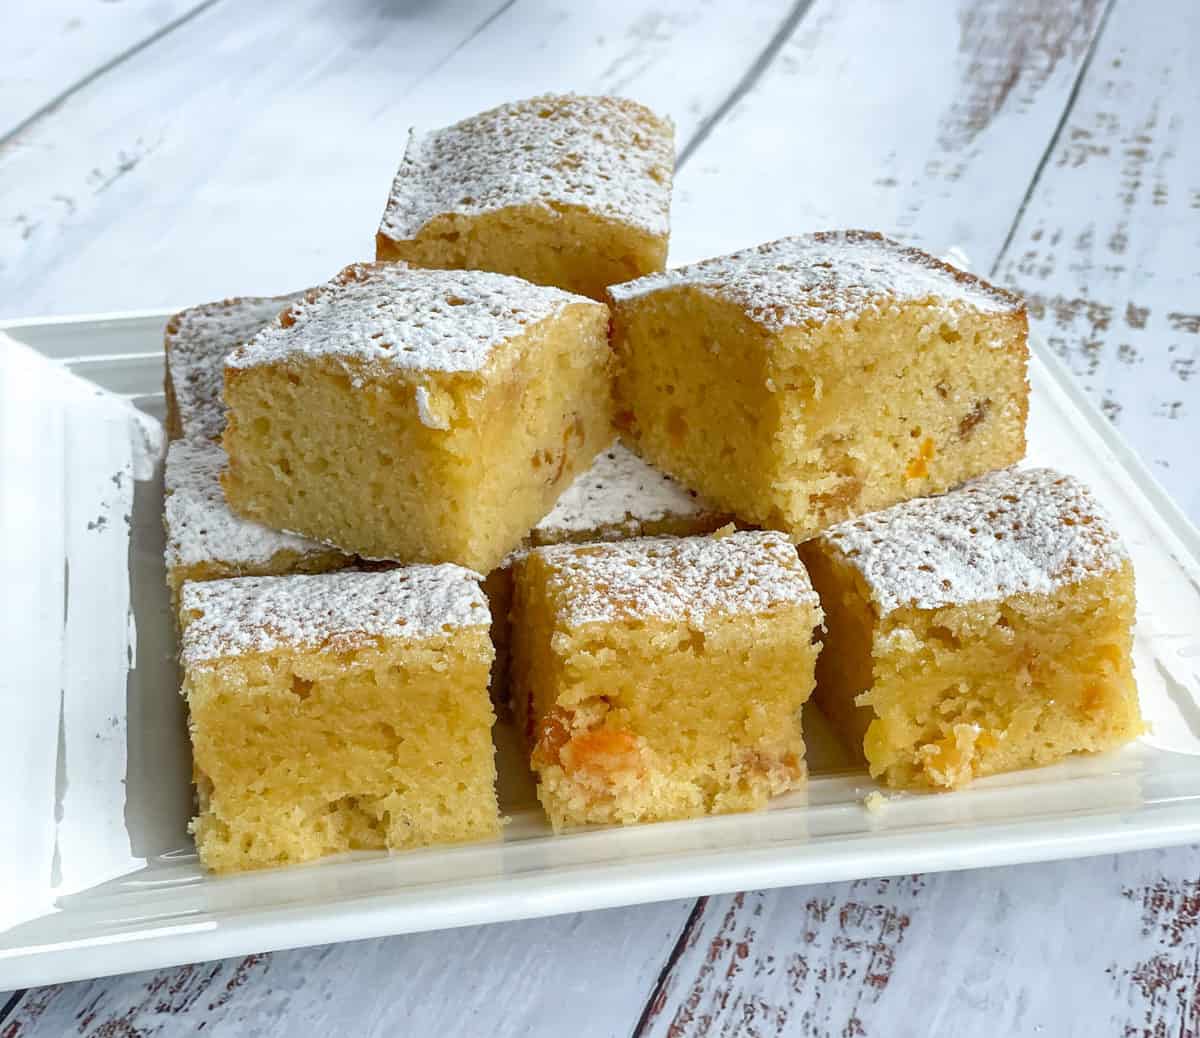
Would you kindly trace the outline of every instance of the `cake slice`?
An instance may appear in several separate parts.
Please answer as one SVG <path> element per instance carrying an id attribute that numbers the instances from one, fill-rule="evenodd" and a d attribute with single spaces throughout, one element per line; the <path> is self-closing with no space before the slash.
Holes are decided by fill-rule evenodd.
<path id="1" fill-rule="evenodd" d="M 230 460 L 223 484 L 230 505 L 238 514 L 332 544 L 366 557 L 408 562 L 455 562 L 486 573 L 514 549 L 572 481 L 612 439 L 606 306 L 585 298 L 495 273 L 411 269 L 401 264 L 352 265 L 327 285 L 310 292 L 226 361 L 224 394 L 230 413 L 224 441 Z"/>
<path id="2" fill-rule="evenodd" d="M 353 849 L 395 849 L 492 837 L 500 831 L 491 728 L 495 719 L 486 687 L 492 652 L 488 636 L 489 613 L 474 573 L 450 565 L 406 567 L 383 572 L 241 578 L 185 584 L 182 591 L 184 692 L 188 703 L 199 813 L 192 826 L 200 859 L 211 870 L 223 872 L 295 863 Z"/>
<path id="3" fill-rule="evenodd" d="M 673 165 L 673 125 L 637 103 L 612 97 L 549 95 L 505 105 L 424 135 L 411 134 L 377 234 L 377 259 L 406 260 L 424 267 L 492 270 L 601 299 L 607 285 L 664 269 Z"/>
<path id="4" fill-rule="evenodd" d="M 535 525 L 526 540 L 531 546 L 625 539 L 657 535 L 684 536 L 710 533 L 732 521 L 729 515 L 715 510 L 707 501 L 649 465 L 618 441 L 599 454 L 589 469 L 579 476 L 560 498 L 552 511 Z M 492 687 L 498 703 L 504 701 L 510 640 L 509 622 L 512 591 L 512 555 L 489 574 L 484 584 L 493 616 L 492 636 L 497 655 Z"/>
<path id="5" fill-rule="evenodd" d="M 690 538 L 649 538 L 600 544 L 566 544 L 534 549 L 517 563 L 513 617 L 513 703 L 517 720 L 528 737 L 541 802 L 556 829 L 590 823 L 634 823 L 761 808 L 770 796 L 801 786 L 805 775 L 800 708 L 812 692 L 821 610 L 794 547 L 778 533 L 745 532 Z"/>
<path id="6" fill-rule="evenodd" d="M 166 423 L 168 438 L 219 440 L 225 424 L 224 408 L 221 397 L 224 359 L 237 346 L 249 339 L 273 319 L 298 296 L 287 295 L 275 297 L 245 297 L 204 304 L 183 310 L 169 318 L 164 334 Z"/>
<path id="7" fill-rule="evenodd" d="M 621 433 L 644 458 L 747 522 L 784 530 L 797 542 L 845 518 L 949 487 L 1022 458 L 1025 451 L 1027 323 L 1024 307 L 1015 297 L 920 251 L 867 232 L 847 230 L 789 238 L 613 287 L 613 339 L 617 360 L 617 418 Z"/>
<path id="8" fill-rule="evenodd" d="M 172 441 L 168 449 L 164 479 L 165 494 L 164 519 L 166 530 L 165 564 L 173 604 L 177 610 L 179 591 L 185 581 L 202 581 L 239 576 L 321 572 L 349 566 L 354 558 L 318 542 L 276 530 L 237 515 L 228 508 L 220 484 L 220 475 L 226 465 L 225 453 L 219 445 L 200 439 Z"/>
<path id="9" fill-rule="evenodd" d="M 835 526 L 800 548 L 826 613 L 825 648 L 817 665 L 819 704 L 851 747 L 865 756 L 872 775 L 892 787 L 958 789 L 977 776 L 1048 763 L 1077 752 L 1110 749 L 1143 732 L 1131 662 L 1131 632 L 1135 609 L 1133 569 L 1118 536 L 1082 483 L 1049 469 L 1005 470 L 980 478 L 943 496 L 909 502 Z"/>

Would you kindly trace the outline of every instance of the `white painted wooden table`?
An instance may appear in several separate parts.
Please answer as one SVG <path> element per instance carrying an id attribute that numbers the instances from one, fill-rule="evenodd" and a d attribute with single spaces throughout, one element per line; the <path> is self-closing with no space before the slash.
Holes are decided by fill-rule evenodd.
<path id="1" fill-rule="evenodd" d="M 227 294 L 280 292 L 321 280 L 349 260 L 365 257 L 407 126 L 440 124 L 503 100 L 548 90 L 627 93 L 676 118 L 681 148 L 671 257 L 677 263 L 799 230 L 858 225 L 897 233 L 938 251 L 957 244 L 978 270 L 1026 294 L 1038 329 L 1195 520 L 1200 516 L 1195 450 L 1200 438 L 1200 6 L 1192 0 L 738 0 L 613 0 L 597 5 L 561 0 L 205 0 L 39 0 L 0 11 L 0 312 L 4 317 L 181 305 Z M 58 1035 L 296 1034 L 747 1035 L 1200 1035 L 1200 851 L 1186 848 L 1081 861 L 726 896 L 267 955 L 0 995 L 0 1038 Z"/>

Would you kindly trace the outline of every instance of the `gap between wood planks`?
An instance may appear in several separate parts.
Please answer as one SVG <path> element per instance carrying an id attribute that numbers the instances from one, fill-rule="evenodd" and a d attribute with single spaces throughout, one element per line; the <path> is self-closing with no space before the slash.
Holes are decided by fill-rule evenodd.
<path id="1" fill-rule="evenodd" d="M 42 118 L 52 113 L 73 96 L 126 61 L 154 44 L 217 4 L 221 0 L 203 0 L 194 7 L 100 65 L 73 83 L 37 109 L 0 137 L 0 151 Z"/>
<path id="2" fill-rule="evenodd" d="M 0 1025 L 10 1016 L 26 993 L 26 988 L 12 992 L 3 1006 L 0 1006 Z"/>
<path id="3" fill-rule="evenodd" d="M 1079 93 L 1108 25 L 1110 15 L 1118 0 L 1106 0 L 1096 30 L 1082 61 L 1057 124 L 1036 167 L 1033 175 L 1018 207 L 1008 232 L 989 269 L 989 279 L 995 279 L 1027 211 L 1028 206 L 1038 186 L 1051 156 L 1056 150 L 1063 131 L 1076 104 Z"/>
<path id="4" fill-rule="evenodd" d="M 785 44 L 795 33 L 814 0 L 799 0 L 758 57 L 727 97 L 701 125 L 680 152 L 676 165 L 677 172 L 691 157 L 712 131 L 749 92 L 775 60 Z M 1011 245 L 1048 162 L 1055 150 L 1076 103 L 1079 93 L 1108 25 L 1116 0 L 1106 0 L 1096 29 L 1078 69 L 1057 123 L 1035 168 L 1004 240 L 989 268 L 989 277 L 995 277 L 1002 261 Z M 694 904 L 671 951 L 648 994 L 638 1019 L 631 1033 L 631 1038 L 641 1038 L 660 1009 L 672 971 L 702 923 L 709 901 L 708 897 L 700 897 Z"/>

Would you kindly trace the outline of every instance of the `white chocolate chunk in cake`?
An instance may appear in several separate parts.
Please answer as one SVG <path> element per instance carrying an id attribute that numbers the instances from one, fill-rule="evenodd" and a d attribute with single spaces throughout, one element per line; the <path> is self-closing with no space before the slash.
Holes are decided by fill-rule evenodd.
<path id="1" fill-rule="evenodd" d="M 167 428 L 171 438 L 219 440 L 225 424 L 224 406 L 221 400 L 224 358 L 237 346 L 245 342 L 274 319 L 297 295 L 274 297 L 242 297 L 195 306 L 176 313 L 168 321 L 164 336 L 166 367 Z"/>

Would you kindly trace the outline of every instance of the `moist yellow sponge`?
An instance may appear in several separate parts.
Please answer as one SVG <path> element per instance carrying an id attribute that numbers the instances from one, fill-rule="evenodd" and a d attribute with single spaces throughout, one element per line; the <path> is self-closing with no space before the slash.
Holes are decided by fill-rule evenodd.
<path id="1" fill-rule="evenodd" d="M 184 585 L 182 595 L 184 694 L 188 702 L 199 813 L 192 826 L 201 862 L 220 872 L 296 863 L 348 850 L 403 848 L 496 836 L 499 827 L 488 676 L 492 658 L 488 610 L 474 573 L 447 565 L 404 567 L 382 572 L 236 578 Z"/>
<path id="2" fill-rule="evenodd" d="M 805 777 L 800 708 L 812 691 L 821 615 L 813 589 L 792 545 L 779 534 L 748 532 L 684 538 L 646 538 L 602 544 L 566 544 L 533 550 L 516 565 L 512 673 L 514 713 L 527 736 L 541 802 L 556 829 L 590 823 L 634 823 L 761 808 L 770 796 L 798 787 Z"/>
<path id="3" fill-rule="evenodd" d="M 894 787 L 957 789 L 978 776 L 1048 763 L 1077 752 L 1106 750 L 1136 737 L 1143 731 L 1130 658 L 1135 605 L 1132 567 L 1116 533 L 1082 483 L 1050 469 L 1005 470 L 979 478 L 943 496 L 912 501 L 835 526 L 800 548 L 826 612 L 826 646 L 818 663 L 818 702 L 853 749 L 864 755 L 872 775 Z"/>
<path id="4" fill-rule="evenodd" d="M 748 522 L 786 531 L 798 542 L 843 519 L 917 496 L 942 491 L 970 477 L 1011 464 L 1023 456 L 1028 395 L 1025 309 L 1015 297 L 918 251 L 869 232 L 849 231 L 797 236 L 612 287 L 618 422 L 623 435 L 647 460 Z"/>

